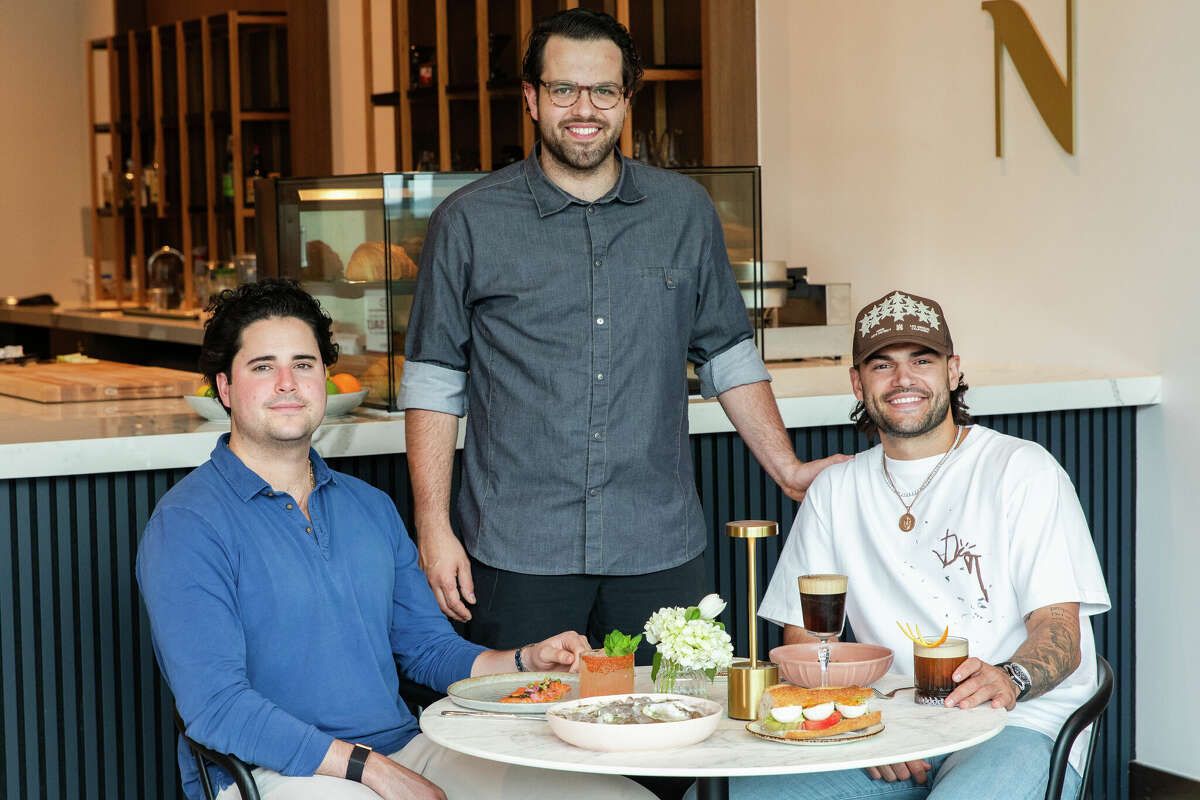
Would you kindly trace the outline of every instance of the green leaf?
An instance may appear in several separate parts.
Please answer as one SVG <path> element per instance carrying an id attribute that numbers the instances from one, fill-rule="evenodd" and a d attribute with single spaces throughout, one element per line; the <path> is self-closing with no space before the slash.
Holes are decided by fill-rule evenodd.
<path id="1" fill-rule="evenodd" d="M 710 681 L 714 681 L 717 673 L 718 672 L 717 668 L 713 667 L 704 670 Z"/>
<path id="2" fill-rule="evenodd" d="M 686 621 L 690 621 L 694 620 L 699 619 L 701 615 L 699 607 L 694 606 L 688 608 L 686 612 L 685 619 Z"/>
<path id="3" fill-rule="evenodd" d="M 631 638 L 615 629 L 605 637 L 604 644 L 604 648 L 607 656 L 612 657 L 627 655 L 635 652 L 642 639 L 641 633 Z"/>
<path id="4" fill-rule="evenodd" d="M 651 681 L 656 680 L 661 664 L 661 654 L 655 651 L 652 662 Z"/>

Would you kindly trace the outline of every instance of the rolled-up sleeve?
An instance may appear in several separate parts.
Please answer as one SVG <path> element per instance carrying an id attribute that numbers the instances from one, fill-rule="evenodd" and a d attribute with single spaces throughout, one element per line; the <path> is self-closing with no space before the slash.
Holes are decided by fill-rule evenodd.
<path id="1" fill-rule="evenodd" d="M 467 373 L 425 362 L 415 361 L 406 361 L 398 397 L 398 406 L 401 410 L 418 409 L 437 411 L 461 417 L 467 413 Z"/>
<path id="2" fill-rule="evenodd" d="M 466 391 L 471 349 L 471 312 L 466 299 L 472 261 L 470 243 L 459 227 L 456 205 L 438 207 L 431 218 L 427 236 L 422 248 L 421 261 L 405 345 L 406 358 L 398 400 L 400 409 L 416 408 L 438 411 L 463 416 L 466 412 Z"/>
<path id="3" fill-rule="evenodd" d="M 697 367 L 696 372 L 700 382 L 701 395 L 706 398 L 714 397 L 734 387 L 751 383 L 772 380 L 752 339 L 743 340 L 726 350 L 712 357 L 708 362 Z"/>

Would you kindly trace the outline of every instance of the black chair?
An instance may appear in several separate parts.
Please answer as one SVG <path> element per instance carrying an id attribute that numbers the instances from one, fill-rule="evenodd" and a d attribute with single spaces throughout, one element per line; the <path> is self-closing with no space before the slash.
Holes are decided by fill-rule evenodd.
<path id="1" fill-rule="evenodd" d="M 214 751 L 196 742 L 187 736 L 185 726 L 177 710 L 174 710 L 174 718 L 176 729 L 186 742 L 199 770 L 199 778 L 207 800 L 215 800 L 215 794 L 207 770 L 207 762 L 211 762 L 224 770 L 232 776 L 243 800 L 261 800 L 259 792 L 251 771 L 251 767 L 235 756 Z"/>
<path id="2" fill-rule="evenodd" d="M 1097 691 L 1066 720 L 1055 741 L 1050 760 L 1049 776 L 1045 800 L 1059 800 L 1062 790 L 1071 749 L 1078 735 L 1089 725 L 1094 725 L 1085 757 L 1077 800 L 1081 800 L 1088 794 L 1092 761 L 1100 733 L 1099 724 L 1112 695 L 1114 678 L 1110 664 L 1101 656 L 1097 654 L 1097 673 L 1099 681 Z"/>
<path id="3" fill-rule="evenodd" d="M 419 719 L 421 713 L 423 709 L 443 698 L 445 695 L 423 684 L 417 683 L 406 676 L 397 665 L 397 672 L 399 681 L 398 692 L 400 697 L 410 712 Z"/>

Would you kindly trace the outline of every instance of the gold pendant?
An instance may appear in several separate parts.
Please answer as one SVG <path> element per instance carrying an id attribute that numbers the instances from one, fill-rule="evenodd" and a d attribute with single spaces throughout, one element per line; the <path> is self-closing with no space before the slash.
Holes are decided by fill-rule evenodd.
<path id="1" fill-rule="evenodd" d="M 911 531 L 915 526 L 915 519 L 910 513 L 906 513 L 899 518 L 899 527 L 902 531 L 907 532 Z"/>

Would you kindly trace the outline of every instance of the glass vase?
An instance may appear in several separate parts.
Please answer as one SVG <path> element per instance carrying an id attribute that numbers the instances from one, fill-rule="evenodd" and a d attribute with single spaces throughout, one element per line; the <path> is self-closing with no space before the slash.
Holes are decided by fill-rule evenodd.
<path id="1" fill-rule="evenodd" d="M 654 692 L 677 694 L 707 698 L 712 680 L 704 670 L 682 666 L 668 659 L 662 659 L 654 684 Z"/>

